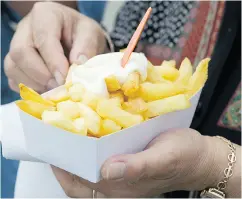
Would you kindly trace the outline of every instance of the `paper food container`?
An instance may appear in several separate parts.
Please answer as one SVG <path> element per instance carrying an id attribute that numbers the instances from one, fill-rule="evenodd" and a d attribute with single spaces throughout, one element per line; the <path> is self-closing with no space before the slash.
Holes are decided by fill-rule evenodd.
<path id="1" fill-rule="evenodd" d="M 192 121 L 198 101 L 200 96 L 201 90 L 191 98 L 191 107 L 187 109 L 170 113 L 156 117 L 142 123 L 109 135 L 99 138 L 90 137 L 74 134 L 48 124 L 26 113 L 19 109 L 20 118 L 22 123 L 25 138 L 26 146 L 28 154 L 42 161 L 63 169 L 89 181 L 95 183 L 100 180 L 100 169 L 105 160 L 114 155 L 141 152 L 149 142 L 161 133 L 173 128 L 180 128 L 189 127 Z M 61 86 L 44 94 L 46 96 L 53 92 L 57 91 Z"/>

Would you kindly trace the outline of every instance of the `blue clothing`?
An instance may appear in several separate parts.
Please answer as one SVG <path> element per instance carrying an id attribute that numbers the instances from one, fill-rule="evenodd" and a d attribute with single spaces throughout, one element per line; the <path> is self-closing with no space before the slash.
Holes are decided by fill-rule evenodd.
<path id="1" fill-rule="evenodd" d="M 4 72 L 3 63 L 5 57 L 9 50 L 10 42 L 14 33 L 14 31 L 10 28 L 9 24 L 10 18 L 6 13 L 2 12 L 1 17 L 1 104 L 9 103 L 19 98 L 19 94 L 18 94 L 9 89 L 7 78 Z M 8 160 L 3 157 L 1 151 L 1 198 L 14 198 L 14 190 L 18 165 L 18 161 Z M 100 22 L 102 18 L 104 9 L 105 9 L 106 1 L 78 1 L 78 8 L 83 14 L 92 18 L 98 22 Z M 6 7 L 11 16 L 11 20 L 17 22 L 21 19 L 13 11 Z M 3 2 L 1 2 L 3 8 Z M 7 6 L 5 3 L 4 1 L 4 5 Z"/>

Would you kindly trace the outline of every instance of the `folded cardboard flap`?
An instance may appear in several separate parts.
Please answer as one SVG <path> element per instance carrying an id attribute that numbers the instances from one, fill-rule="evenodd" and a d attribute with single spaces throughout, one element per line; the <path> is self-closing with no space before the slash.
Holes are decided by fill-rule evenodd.
<path id="1" fill-rule="evenodd" d="M 100 180 L 100 169 L 105 160 L 114 155 L 131 153 L 135 153 L 143 150 L 149 142 L 161 133 L 172 128 L 184 128 L 189 127 L 192 121 L 201 91 L 201 90 L 191 98 L 191 107 L 187 109 L 170 113 L 153 118 L 140 124 L 100 138 L 96 138 L 79 135 L 68 132 L 64 130 L 45 123 L 24 112 L 19 109 L 21 121 L 23 126 L 27 151 L 30 155 L 38 159 L 63 169 L 90 181 L 95 183 Z"/>

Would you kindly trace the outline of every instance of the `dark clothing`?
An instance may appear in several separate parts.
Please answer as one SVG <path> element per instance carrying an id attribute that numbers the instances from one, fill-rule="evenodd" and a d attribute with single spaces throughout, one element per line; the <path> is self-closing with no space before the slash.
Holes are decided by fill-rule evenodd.
<path id="1" fill-rule="evenodd" d="M 200 103 L 194 118 L 192 126 L 197 129 L 202 133 L 208 135 L 221 135 L 236 143 L 241 145 L 241 88 L 240 84 L 241 80 L 241 2 L 227 2 L 223 21 L 213 55 L 209 67 L 209 77 L 200 99 Z"/>

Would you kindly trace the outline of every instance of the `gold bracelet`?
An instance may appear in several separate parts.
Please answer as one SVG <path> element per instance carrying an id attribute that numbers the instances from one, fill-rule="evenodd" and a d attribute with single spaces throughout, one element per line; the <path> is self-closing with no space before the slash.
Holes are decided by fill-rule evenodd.
<path id="1" fill-rule="evenodd" d="M 228 162 L 229 160 L 228 166 L 224 171 L 224 175 L 223 180 L 222 180 L 217 184 L 217 188 L 210 188 L 205 190 L 201 192 L 200 196 L 203 198 L 225 198 L 225 195 L 224 190 L 226 189 L 228 180 L 233 174 L 233 168 L 236 161 L 236 148 L 232 142 L 220 136 L 215 136 L 227 143 L 230 150 L 230 152 L 228 156 Z"/>

